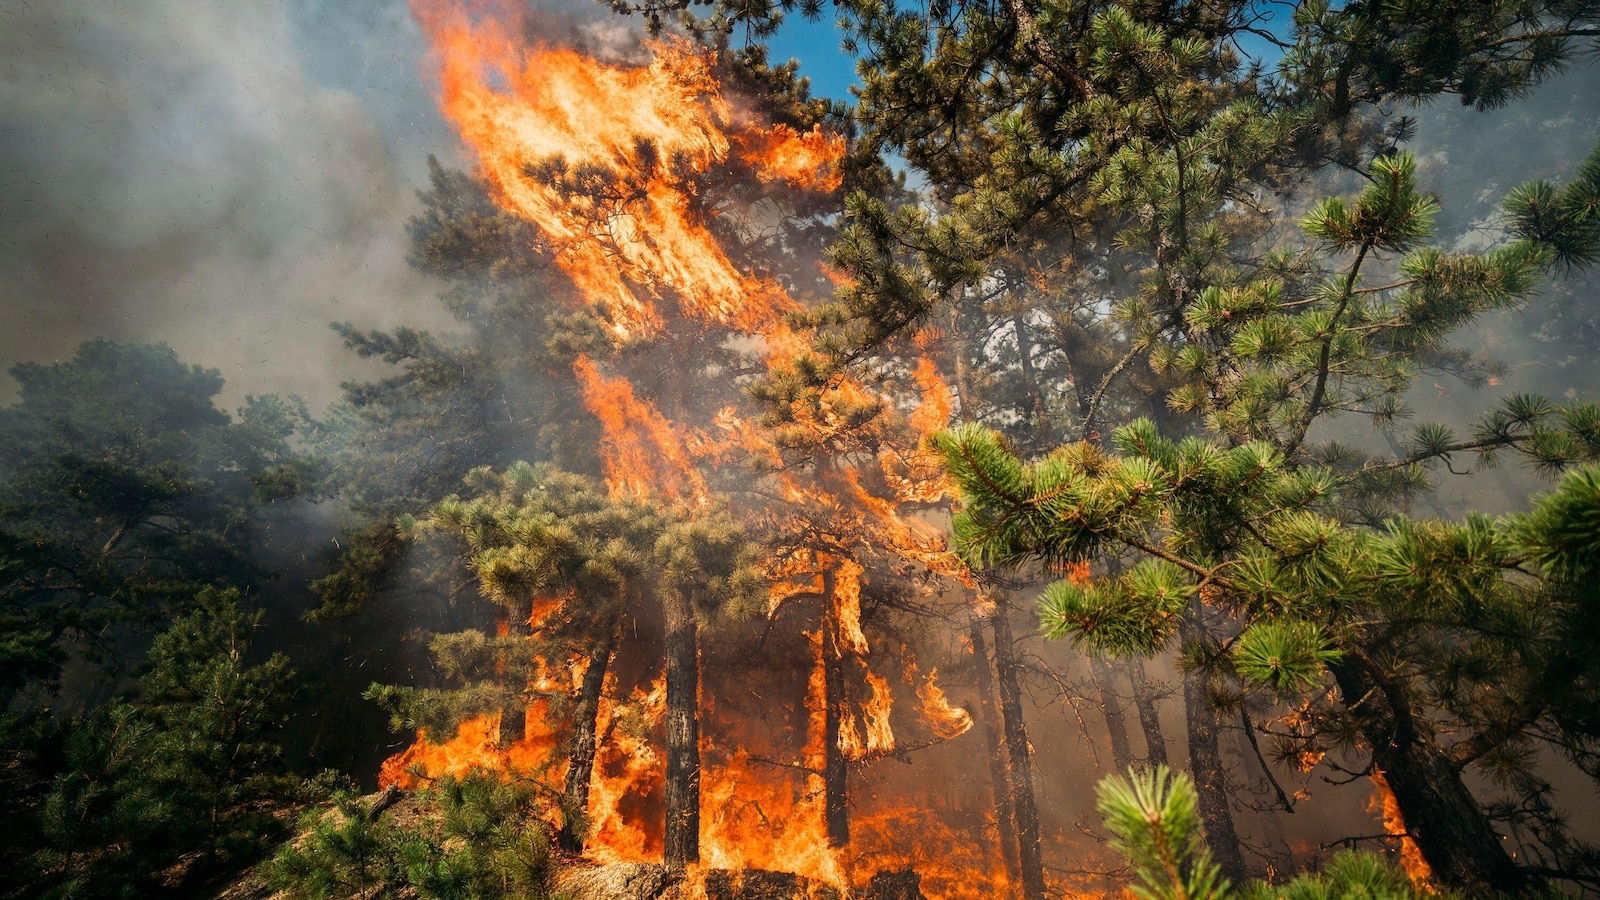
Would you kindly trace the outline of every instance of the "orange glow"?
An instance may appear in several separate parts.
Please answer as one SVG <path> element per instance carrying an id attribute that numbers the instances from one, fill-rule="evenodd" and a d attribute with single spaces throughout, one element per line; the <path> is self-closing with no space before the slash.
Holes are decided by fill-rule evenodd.
<path id="1" fill-rule="evenodd" d="M 929 670 L 926 680 L 918 685 L 917 692 L 921 701 L 920 710 L 938 738 L 945 740 L 952 739 L 966 733 L 974 725 L 971 716 L 965 709 L 952 707 L 937 682 L 937 667 Z"/>
<path id="2" fill-rule="evenodd" d="M 1374 770 L 1370 777 L 1376 790 L 1372 805 L 1375 811 L 1381 812 L 1384 827 L 1387 834 L 1406 834 L 1407 828 L 1398 802 L 1381 771 Z M 1433 875 L 1431 868 L 1423 857 L 1420 848 L 1412 838 L 1403 836 L 1400 840 L 1400 857 L 1402 867 L 1413 884 L 1421 888 L 1429 888 Z"/>
<path id="3" fill-rule="evenodd" d="M 842 136 L 825 132 L 818 125 L 808 132 L 799 132 L 787 125 L 780 124 L 769 130 L 757 131 L 746 138 L 740 156 L 758 168 L 759 176 L 764 181 L 779 180 L 825 193 L 835 191 L 840 185 L 842 176 L 836 167 L 846 147 Z"/>
<path id="4" fill-rule="evenodd" d="M 585 407 L 600 420 L 603 432 L 601 452 L 605 480 L 613 495 L 645 499 L 658 496 L 671 499 L 704 498 L 707 492 L 704 480 L 686 453 L 682 442 L 668 421 L 652 405 L 636 397 L 632 384 L 624 379 L 603 376 L 588 357 L 580 355 L 573 364 L 583 395 Z"/>

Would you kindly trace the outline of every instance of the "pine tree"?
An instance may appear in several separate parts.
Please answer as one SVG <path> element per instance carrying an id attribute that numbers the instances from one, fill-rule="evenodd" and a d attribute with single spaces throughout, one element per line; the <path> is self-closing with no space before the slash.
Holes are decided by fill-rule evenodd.
<path id="1" fill-rule="evenodd" d="M 1186 334 L 1185 312 L 1212 288 L 1232 289 L 1263 265 L 1288 284 L 1319 277 L 1297 257 L 1262 262 L 1252 243 L 1272 234 L 1264 196 L 1296 189 L 1307 173 L 1330 164 L 1359 170 L 1405 138 L 1404 121 L 1386 130 L 1370 111 L 1380 103 L 1454 93 L 1482 106 L 1506 102 L 1564 65 L 1592 35 L 1593 5 L 1485 3 L 1456 15 L 1430 4 L 1307 5 L 1297 11 L 1278 66 L 1240 65 L 1238 37 L 1260 32 L 1260 4 L 1113 5 L 1015 2 L 981 8 L 947 5 L 912 10 L 879 3 L 840 3 L 841 19 L 864 62 L 860 119 L 865 142 L 897 152 L 929 182 L 923 202 L 899 205 L 862 195 L 852 196 L 833 260 L 852 277 L 833 303 L 810 317 L 824 361 L 814 369 L 822 378 L 842 367 L 874 367 L 914 332 L 942 318 L 967 345 L 956 352 L 963 413 L 1004 432 L 1026 456 L 1062 441 L 1097 437 L 1114 423 L 1147 414 L 1173 435 L 1198 431 L 1197 408 L 1163 402 L 1182 374 L 1167 362 L 1182 350 L 1193 361 L 1204 350 Z M 1214 736 L 1220 724 L 1204 676 L 1195 669 L 1184 681 L 1193 768 L 1200 773 L 1215 844 L 1231 875 L 1241 875 Z M 1434 344 L 1424 363 L 1469 374 L 1475 363 Z M 1199 614 L 1189 616 L 1187 644 L 1198 650 L 1215 641 Z M 1053 410 L 1045 396 L 1071 399 Z"/>
<path id="2" fill-rule="evenodd" d="M 217 371 L 182 364 L 170 348 L 95 340 L 81 345 L 73 359 L 55 364 L 21 363 L 10 370 L 22 389 L 15 403 L 0 410 L 0 677 L 0 706 L 7 707 L 26 688 L 55 689 L 66 661 L 86 659 L 101 678 L 120 675 L 147 642 L 149 633 L 190 608 L 199 588 L 242 584 L 261 574 L 251 555 L 248 526 L 251 511 L 259 502 L 292 496 L 313 479 L 312 464 L 289 446 L 296 429 L 311 425 L 301 405 L 272 396 L 249 399 L 237 422 L 213 403 L 224 382 Z M 101 695 L 67 697 L 70 706 L 80 709 Z"/>
<path id="3" fill-rule="evenodd" d="M 1030 558 L 1073 560 L 1130 556 L 1138 561 L 1123 574 L 1084 586 L 1061 581 L 1046 590 L 1040 612 L 1048 630 L 1105 651 L 1148 654 L 1176 637 L 1200 606 L 1228 614 L 1238 631 L 1223 644 L 1192 649 L 1189 663 L 1236 678 L 1241 689 L 1287 699 L 1330 680 L 1342 698 L 1311 743 L 1341 732 L 1359 735 L 1394 793 L 1413 839 L 1436 875 L 1449 884 L 1517 889 L 1530 875 L 1497 848 L 1489 814 L 1460 777 L 1463 766 L 1476 764 L 1514 792 L 1535 798 L 1543 792 L 1523 754 L 1583 666 L 1563 649 L 1569 612 L 1534 617 L 1535 608 L 1560 608 L 1584 542 L 1569 546 L 1574 557 L 1549 558 L 1536 584 L 1522 582 L 1523 553 L 1547 554 L 1562 540 L 1538 529 L 1581 529 L 1591 471 L 1577 471 L 1526 520 L 1421 523 L 1398 515 L 1397 500 L 1427 485 L 1425 462 L 1463 453 L 1519 452 L 1540 468 L 1556 471 L 1600 453 L 1600 410 L 1582 401 L 1560 407 L 1538 397 L 1514 396 L 1484 416 L 1472 440 L 1459 440 L 1440 426 L 1420 425 L 1399 460 L 1368 459 L 1333 441 L 1316 442 L 1312 426 L 1341 413 L 1384 421 L 1404 415 L 1399 399 L 1410 378 L 1450 332 L 1488 310 L 1525 303 L 1565 241 L 1580 247 L 1595 238 L 1585 214 L 1569 216 L 1559 239 L 1528 226 L 1528 196 L 1563 196 L 1574 210 L 1595 193 L 1588 167 L 1569 186 L 1526 185 L 1506 198 L 1511 240 L 1486 254 L 1447 253 L 1424 246 L 1434 205 L 1413 190 L 1411 161 L 1403 154 L 1374 161 L 1372 185 L 1355 201 L 1326 200 L 1307 217 L 1304 230 L 1343 263 L 1319 285 L 1293 286 L 1271 256 L 1254 282 L 1236 289 L 1209 288 L 1185 309 L 1186 341 L 1156 348 L 1150 363 L 1178 377 L 1167 403 L 1203 415 L 1213 435 L 1172 440 L 1146 419 L 1115 431 L 1112 452 L 1084 442 L 1025 465 L 994 433 L 966 426 L 934 442 L 972 506 L 954 522 L 959 543 L 974 563 L 1009 566 Z M 1586 877 L 1587 850 L 1570 842 L 1536 801 L 1529 830 L 1552 835 L 1544 851 L 1563 861 L 1532 871 Z M 1434 703 L 1474 735 L 1447 745 L 1432 717 Z M 1363 267 L 1391 253 L 1401 277 L 1370 284 Z M 1564 734 L 1558 744 L 1580 759 L 1589 739 Z"/>
<path id="4" fill-rule="evenodd" d="M 504 745 L 522 739 L 522 727 L 505 728 L 505 721 L 523 722 L 540 660 L 563 668 L 568 657 L 588 657 L 588 668 L 576 696 L 545 697 L 550 708 L 570 715 L 572 729 L 565 754 L 568 765 L 562 796 L 562 843 L 581 851 L 596 742 L 596 718 L 605 674 L 624 621 L 663 622 L 667 687 L 667 863 L 679 867 L 698 858 L 698 762 L 699 626 L 705 616 L 752 609 L 764 588 L 740 529 L 726 514 L 613 498 L 592 481 L 551 468 L 518 463 L 500 474 L 484 467 L 470 474 L 471 499 L 447 498 L 407 530 L 416 537 L 439 533 L 459 541 L 463 561 L 486 598 L 501 609 L 502 621 L 519 620 L 523 627 L 493 638 L 476 631 L 435 635 L 431 648 L 454 687 L 433 689 L 375 685 L 368 694 L 393 710 L 395 726 L 447 733 L 469 716 L 499 714 Z"/>
<path id="5" fill-rule="evenodd" d="M 200 857 L 199 877 L 252 860 L 279 828 L 271 810 L 289 796 L 277 737 L 287 720 L 293 673 L 282 654 L 252 665 L 246 657 L 262 614 L 242 611 L 236 591 L 205 591 L 195 600 L 195 611 L 176 619 L 153 643 L 135 702 L 119 697 L 68 725 L 62 764 L 37 811 L 43 843 L 29 861 L 35 886 L 83 896 L 123 896 L 156 890 L 156 876 L 187 853 Z"/>

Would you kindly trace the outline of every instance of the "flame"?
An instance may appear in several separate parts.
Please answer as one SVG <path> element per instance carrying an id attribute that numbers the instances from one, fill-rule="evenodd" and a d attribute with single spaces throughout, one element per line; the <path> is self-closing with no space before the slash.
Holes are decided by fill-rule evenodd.
<path id="1" fill-rule="evenodd" d="M 608 699 L 612 691 L 604 691 L 597 726 L 598 744 L 589 801 L 589 836 L 585 854 L 601 863 L 654 861 L 659 858 L 663 844 L 661 806 L 664 801 L 661 792 L 665 762 L 649 735 L 665 713 L 665 678 L 663 674 L 644 690 L 636 690 L 629 703 L 617 704 Z M 608 673 L 607 680 L 614 690 L 615 673 Z"/>
<path id="2" fill-rule="evenodd" d="M 933 458 L 910 444 L 948 425 L 954 397 L 931 358 L 920 358 L 911 373 L 921 399 L 908 409 L 850 376 L 838 375 L 788 412 L 807 446 L 826 447 L 835 462 L 808 474 L 780 470 L 787 451 L 730 400 L 709 417 L 670 420 L 623 375 L 627 358 L 600 361 L 581 355 L 572 365 L 585 406 L 601 424 L 600 466 L 614 496 L 707 502 L 708 471 L 757 458 L 772 465 L 763 487 L 788 501 L 771 524 L 773 533 L 828 535 L 823 543 L 794 542 L 768 560 L 770 617 L 789 599 L 823 595 L 823 571 L 833 571 L 831 636 L 820 628 L 798 635 L 811 662 L 794 670 L 764 671 L 738 688 L 767 693 L 758 722 L 719 701 L 714 679 L 702 685 L 702 858 L 706 867 L 786 870 L 849 891 L 883 868 L 916 866 L 929 897 L 976 898 L 1010 894 L 990 822 L 926 793 L 927 785 L 896 788 L 852 775 L 850 848 L 828 848 L 821 774 L 829 741 L 844 749 L 854 772 L 897 750 L 889 679 L 868 667 L 871 645 L 862 628 L 861 591 L 870 574 L 858 558 L 878 551 L 972 586 L 971 572 L 947 548 L 942 532 L 904 508 L 939 503 L 950 491 Z M 673 40 L 645 45 L 646 63 L 603 62 L 564 48 L 525 45 L 516 13 L 479 4 L 469 13 L 443 0 L 413 0 L 414 12 L 431 44 L 441 104 L 503 209 L 534 224 L 581 300 L 605 319 L 619 343 L 696 333 L 779 365 L 802 362 L 812 348 L 782 317 L 800 306 L 771 280 L 740 268 L 715 237 L 733 208 L 707 188 L 727 172 L 823 193 L 839 189 L 844 139 L 830 133 L 756 121 L 723 97 L 709 57 Z M 659 861 L 662 848 L 664 678 L 620 696 L 614 666 L 601 701 L 585 855 L 598 862 Z M 452 739 L 435 744 L 425 735 L 384 765 L 384 778 L 431 777 L 476 766 L 528 772 L 559 788 L 559 743 L 567 728 L 542 697 L 572 691 L 581 680 L 581 662 L 536 660 L 528 733 L 509 748 L 496 747 L 497 716 L 464 722 Z M 925 680 L 909 677 L 928 727 L 944 741 L 970 730 L 971 716 L 948 703 L 933 669 Z M 824 637 L 848 660 L 853 692 L 837 734 L 826 734 Z M 769 733 L 760 731 L 773 709 L 794 711 Z M 823 265 L 819 271 L 839 287 L 849 280 Z"/>
<path id="3" fill-rule="evenodd" d="M 871 697 L 864 705 L 863 714 L 866 736 L 866 752 L 875 755 L 883 755 L 893 751 L 895 747 L 895 739 L 890 722 L 892 699 L 886 679 L 868 670 L 864 675 L 871 691 Z"/>
<path id="4" fill-rule="evenodd" d="M 860 576 L 864 570 L 862 566 L 852 560 L 842 559 L 837 563 L 834 601 L 838 626 L 837 642 L 842 652 L 848 650 L 857 654 L 868 653 L 868 644 L 860 623 Z"/>
<path id="5" fill-rule="evenodd" d="M 379 776 L 380 788 L 395 785 L 403 789 L 413 789 L 423 781 L 445 775 L 459 776 L 474 769 L 495 769 L 501 766 L 501 755 L 498 747 L 499 715 L 487 715 L 472 718 L 459 724 L 455 737 L 438 745 L 429 741 L 425 730 L 418 729 L 415 743 L 402 752 L 391 757 L 382 764 Z"/>
<path id="6" fill-rule="evenodd" d="M 843 175 L 837 169 L 837 162 L 843 155 L 845 144 L 843 136 L 823 131 L 819 125 L 807 132 L 799 132 L 787 125 L 779 124 L 768 130 L 759 130 L 747 137 L 740 156 L 758 168 L 758 176 L 762 181 L 781 180 L 822 193 L 830 193 L 840 186 Z"/>
<path id="7" fill-rule="evenodd" d="M 524 45 L 516 39 L 516 17 L 503 10 L 476 19 L 444 0 L 413 0 L 413 10 L 432 46 L 441 110 L 470 148 L 502 206 L 537 224 L 556 249 L 556 262 L 589 301 L 606 314 L 619 337 L 649 336 L 660 331 L 664 321 L 655 304 L 669 295 L 692 320 L 756 334 L 771 327 L 794 305 L 775 284 L 738 270 L 708 227 L 698 181 L 729 158 L 732 123 L 709 59 L 683 41 L 667 39 L 647 45 L 652 58 L 647 65 L 608 65 L 565 48 Z M 832 164 L 843 153 L 843 139 L 817 130 L 804 134 L 779 126 L 736 136 L 765 176 L 829 190 L 838 185 Z"/>
<path id="8" fill-rule="evenodd" d="M 872 493 L 865 489 L 856 470 L 847 470 L 844 476 L 851 498 L 872 516 L 875 530 L 889 550 L 906 559 L 920 563 L 936 574 L 952 578 L 971 588 L 975 583 L 971 571 L 959 557 L 948 549 L 944 535 L 925 522 L 905 519 L 895 501 Z"/>
<path id="9" fill-rule="evenodd" d="M 971 715 L 964 709 L 952 707 L 937 682 L 937 667 L 930 669 L 926 680 L 918 686 L 917 692 L 921 701 L 920 710 L 938 738 L 948 740 L 960 736 L 972 728 L 973 722 Z"/>
<path id="10" fill-rule="evenodd" d="M 953 392 L 940 375 L 934 362 L 926 357 L 920 357 L 913 373 L 920 395 L 920 402 L 909 418 L 909 423 L 919 436 L 927 436 L 944 429 L 948 424 L 953 408 Z"/>
<path id="11" fill-rule="evenodd" d="M 600 420 L 603 433 L 601 456 L 605 480 L 613 495 L 645 499 L 655 496 L 677 499 L 707 497 L 706 485 L 669 421 L 650 404 L 635 395 L 632 384 L 624 379 L 605 377 L 587 356 L 580 355 L 573 363 L 586 408 Z"/>
<path id="12" fill-rule="evenodd" d="M 1407 833 L 1407 827 L 1398 801 L 1382 772 L 1374 769 L 1370 777 L 1376 789 L 1373 806 L 1377 811 L 1381 811 L 1385 832 L 1392 835 Z M 1431 891 L 1432 871 L 1415 840 L 1407 836 L 1400 839 L 1400 856 L 1402 868 L 1414 885 Z"/>
<path id="13" fill-rule="evenodd" d="M 1092 581 L 1091 565 L 1087 561 L 1067 562 L 1064 567 L 1064 576 L 1069 583 L 1079 587 L 1087 587 Z"/>
<path id="14" fill-rule="evenodd" d="M 473 771 L 514 771 L 535 774 L 546 768 L 557 742 L 554 735 L 542 727 L 544 710 L 530 706 L 527 733 L 508 747 L 499 745 L 500 714 L 487 714 L 470 718 L 460 723 L 453 738 L 440 743 L 431 742 L 425 730 L 419 729 L 415 741 L 410 747 L 386 760 L 380 768 L 379 785 L 384 788 L 392 784 L 408 790 L 441 777 L 459 777 Z"/>

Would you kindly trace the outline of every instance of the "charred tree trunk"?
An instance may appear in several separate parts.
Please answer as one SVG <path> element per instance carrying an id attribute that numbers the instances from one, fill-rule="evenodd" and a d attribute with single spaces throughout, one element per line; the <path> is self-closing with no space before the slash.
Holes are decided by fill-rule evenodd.
<path id="1" fill-rule="evenodd" d="M 1528 878 L 1506 853 L 1503 844 L 1461 778 L 1461 772 L 1415 718 L 1403 686 L 1348 659 L 1331 667 L 1345 706 L 1372 749 L 1373 766 L 1382 772 L 1405 820 L 1406 830 L 1436 877 L 1443 884 L 1476 892 L 1488 889 L 1515 895 L 1528 887 Z"/>
<path id="2" fill-rule="evenodd" d="M 1001 718 L 1007 750 L 1007 772 L 1016 822 L 1019 862 L 1024 900 L 1042 900 L 1045 895 L 1040 838 L 1040 830 L 1032 777 L 1031 756 L 1022 711 L 1020 682 L 1007 606 L 998 601 L 991 621 L 995 641 L 994 656 L 999 693 Z"/>
<path id="3" fill-rule="evenodd" d="M 1207 842 L 1223 874 L 1236 885 L 1244 883 L 1245 874 L 1241 850 L 1226 791 L 1226 771 L 1221 759 L 1218 737 L 1220 722 L 1218 711 L 1207 695 L 1207 673 L 1197 669 L 1183 674 L 1183 689 L 1188 728 L 1189 767 L 1199 796 L 1199 809 Z M 1181 630 L 1182 638 L 1186 643 L 1205 639 L 1205 628 L 1201 618 L 1203 611 L 1196 600 Z"/>
<path id="4" fill-rule="evenodd" d="M 599 704 L 614 645 L 614 637 L 608 634 L 593 648 L 578 694 L 574 717 L 574 728 L 569 755 L 569 763 L 563 790 L 563 823 L 558 838 L 560 848 L 571 853 L 581 853 L 586 839 L 588 803 L 594 761 L 597 747 L 596 732 Z"/>
<path id="5" fill-rule="evenodd" d="M 1165 738 L 1161 727 L 1158 704 L 1160 699 L 1150 682 L 1142 659 L 1134 658 L 1129 665 L 1129 671 L 1135 704 L 1147 747 L 1146 762 L 1151 767 L 1168 764 L 1169 760 Z"/>
<path id="6" fill-rule="evenodd" d="M 517 685 L 508 682 L 520 668 L 511 664 L 511 660 L 503 659 L 500 663 L 501 671 L 500 678 L 507 700 L 501 711 L 498 740 L 501 747 L 509 747 L 526 736 L 527 706 L 523 692 L 526 685 Z M 508 639 L 526 636 L 530 631 L 527 617 L 509 611 L 505 624 L 505 634 Z"/>
<path id="7" fill-rule="evenodd" d="M 840 745 L 840 732 L 844 697 L 844 663 L 838 638 L 839 625 L 835 609 L 836 572 L 830 568 L 823 573 L 824 603 L 821 652 L 824 671 L 824 784 L 825 818 L 828 845 L 835 848 L 845 846 L 850 840 L 848 805 L 848 762 Z"/>
<path id="8" fill-rule="evenodd" d="M 664 594 L 666 694 L 666 758 L 664 861 L 669 869 L 680 870 L 699 860 L 699 839 L 700 760 L 698 744 L 698 689 L 699 683 L 697 625 L 691 600 L 683 590 L 671 589 Z"/>
<path id="9" fill-rule="evenodd" d="M 1097 656 L 1090 656 L 1090 666 L 1097 685 L 1102 711 L 1109 733 L 1113 756 L 1113 769 L 1117 772 L 1126 772 L 1132 764 L 1131 747 L 1121 700 L 1115 693 L 1115 672 L 1105 660 Z"/>
<path id="10" fill-rule="evenodd" d="M 1010 799 L 1010 791 L 994 698 L 994 682 L 992 664 L 988 657 L 982 619 L 975 615 L 970 621 L 969 630 L 977 676 L 978 700 L 977 707 L 979 723 L 984 737 L 1002 855 L 1009 879 L 1014 884 L 1019 883 L 1020 878 L 1014 809 Z"/>

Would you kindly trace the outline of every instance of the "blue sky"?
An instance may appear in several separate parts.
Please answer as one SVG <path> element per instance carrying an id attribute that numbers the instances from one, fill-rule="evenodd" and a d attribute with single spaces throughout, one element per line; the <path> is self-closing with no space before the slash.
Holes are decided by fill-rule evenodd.
<path id="1" fill-rule="evenodd" d="M 839 50 L 841 35 L 836 27 L 831 12 L 826 11 L 820 20 L 813 22 L 796 13 L 788 15 L 779 31 L 768 43 L 772 62 L 780 63 L 792 58 L 800 61 L 800 74 L 810 79 L 812 95 L 853 101 L 848 92 L 850 86 L 857 83 L 854 60 Z"/>
<path id="2" fill-rule="evenodd" d="M 811 79 L 812 94 L 850 101 L 849 88 L 857 82 L 854 60 L 839 50 L 841 35 L 835 26 L 832 11 L 825 8 L 823 16 L 817 21 L 808 21 L 797 12 L 788 15 L 778 33 L 769 41 L 770 57 L 776 63 L 792 58 L 800 61 L 800 74 Z M 1242 49 L 1247 54 L 1273 61 L 1279 54 L 1278 47 L 1263 38 L 1247 34 L 1241 40 Z M 1269 8 L 1263 26 L 1279 35 L 1286 35 L 1292 26 L 1290 16 Z"/>

